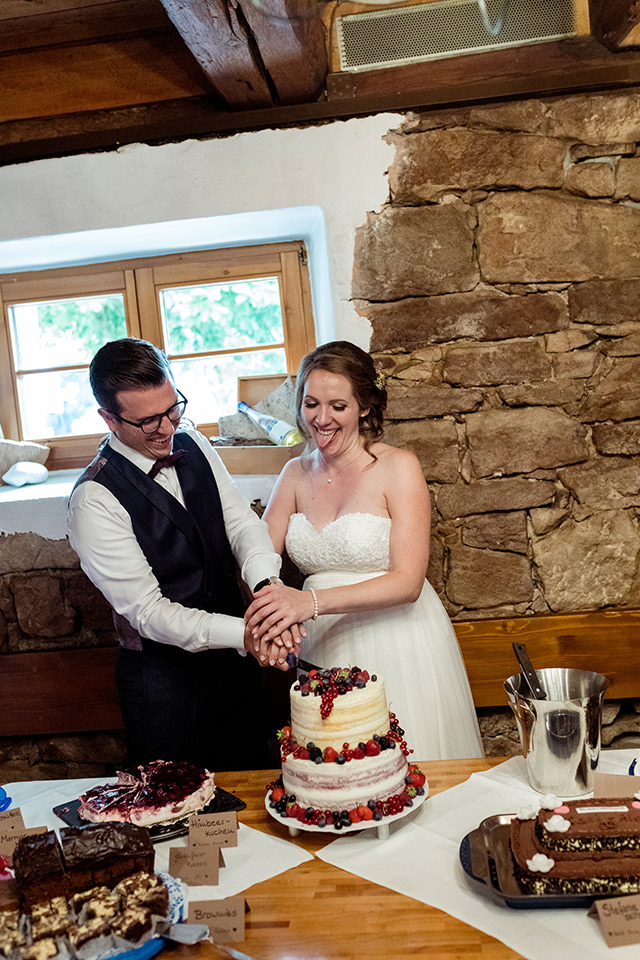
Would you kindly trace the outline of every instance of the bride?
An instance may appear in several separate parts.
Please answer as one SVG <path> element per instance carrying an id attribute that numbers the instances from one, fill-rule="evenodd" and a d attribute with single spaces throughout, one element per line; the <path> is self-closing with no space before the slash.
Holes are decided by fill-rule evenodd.
<path id="1" fill-rule="evenodd" d="M 369 355 L 348 341 L 335 341 L 318 347 L 304 358 L 297 376 L 296 402 L 298 426 L 308 443 L 308 452 L 284 466 L 264 515 L 276 550 L 289 556 L 306 577 L 302 591 L 277 583 L 259 589 L 245 617 L 256 639 L 275 639 L 285 628 L 304 623 L 300 656 L 324 667 L 355 665 L 384 677 L 390 707 L 405 730 L 407 742 L 418 760 L 479 756 L 483 751 L 469 685 L 453 626 L 435 591 L 425 579 L 429 553 L 430 498 L 419 462 L 413 453 L 381 442 L 387 390 Z"/>

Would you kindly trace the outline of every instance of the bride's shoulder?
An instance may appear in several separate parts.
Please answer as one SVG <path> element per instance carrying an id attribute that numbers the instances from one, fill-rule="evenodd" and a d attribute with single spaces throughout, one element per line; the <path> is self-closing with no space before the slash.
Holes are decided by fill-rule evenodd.
<path id="1" fill-rule="evenodd" d="M 404 448 L 396 447 L 384 442 L 378 442 L 371 445 L 371 453 L 384 465 L 395 470 L 399 466 L 405 466 L 412 462 L 418 464 L 419 462 L 414 453 Z"/>

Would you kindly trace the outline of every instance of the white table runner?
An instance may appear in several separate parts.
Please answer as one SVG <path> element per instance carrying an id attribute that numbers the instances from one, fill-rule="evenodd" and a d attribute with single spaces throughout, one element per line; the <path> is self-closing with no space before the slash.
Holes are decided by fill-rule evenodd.
<path id="1" fill-rule="evenodd" d="M 284 839 L 276 838 L 241 824 L 238 833 L 238 847 L 224 847 L 225 867 L 220 869 L 218 886 L 189 886 L 189 901 L 227 898 L 237 895 L 255 884 L 271 878 L 313 858 L 308 852 Z M 77 798 L 89 788 L 105 782 L 104 778 L 67 780 L 15 782 L 4 785 L 7 794 L 12 797 L 11 807 L 20 807 L 26 827 L 45 826 L 49 829 L 58 829 L 65 825 L 52 811 L 53 807 Z M 187 836 L 156 844 L 155 870 L 168 872 L 170 846 L 186 846 Z"/>
<path id="2" fill-rule="evenodd" d="M 526 802 L 539 797 L 527 784 L 523 758 L 517 756 L 486 772 L 473 774 L 466 782 L 428 799 L 422 807 L 403 820 L 391 825 L 389 838 L 381 842 L 372 831 L 341 837 L 320 851 L 318 857 L 349 872 L 438 908 L 503 942 L 529 960 L 591 960 L 597 958 L 612 960 L 639 960 L 640 945 L 611 948 L 607 946 L 597 921 L 587 916 L 587 908 L 535 909 L 515 909 L 490 900 L 472 888 L 459 863 L 460 841 L 487 817 L 515 812 Z M 626 774 L 636 751 L 603 751 L 598 769 L 600 773 Z"/>

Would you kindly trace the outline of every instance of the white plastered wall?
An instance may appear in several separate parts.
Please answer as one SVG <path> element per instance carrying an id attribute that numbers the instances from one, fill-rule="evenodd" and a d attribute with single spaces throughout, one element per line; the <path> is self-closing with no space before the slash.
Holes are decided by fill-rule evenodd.
<path id="1" fill-rule="evenodd" d="M 400 122 L 398 114 L 380 114 L 367 118 L 339 121 L 305 129 L 271 130 L 239 134 L 229 138 L 152 146 L 137 144 L 116 151 L 37 161 L 0 168 L 0 273 L 124 256 L 144 256 L 167 251 L 302 237 L 309 245 L 314 306 L 319 341 L 345 337 L 367 349 L 370 335 L 369 322 L 358 317 L 350 302 L 354 231 L 364 222 L 367 211 L 379 209 L 388 197 L 386 173 L 394 153 L 382 137 Z"/>

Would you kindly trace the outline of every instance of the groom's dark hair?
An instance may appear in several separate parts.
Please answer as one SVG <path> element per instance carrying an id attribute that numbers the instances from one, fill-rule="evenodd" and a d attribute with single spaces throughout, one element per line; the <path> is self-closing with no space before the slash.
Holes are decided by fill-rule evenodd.
<path id="1" fill-rule="evenodd" d="M 104 344 L 98 351 L 91 362 L 89 373 L 90 384 L 95 398 L 100 406 L 111 413 L 120 414 L 117 397 L 117 393 L 124 390 L 143 389 L 161 385 L 168 381 L 173 384 L 173 378 L 167 357 L 159 348 L 145 340 L 134 338 L 124 338 Z"/>
<path id="2" fill-rule="evenodd" d="M 351 384 L 354 397 L 361 411 L 368 411 L 359 419 L 359 431 L 364 440 L 365 449 L 369 451 L 370 444 L 383 436 L 383 418 L 387 403 L 387 394 L 381 375 L 377 373 L 374 363 L 369 354 L 351 342 L 342 340 L 329 342 L 318 347 L 306 355 L 301 362 L 296 379 L 296 419 L 298 427 L 305 438 L 309 440 L 309 433 L 302 414 L 305 387 L 310 374 L 315 370 L 325 370 L 333 374 L 344 376 Z"/>

